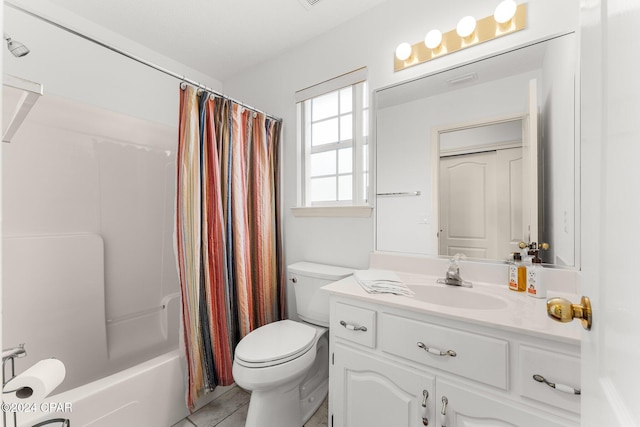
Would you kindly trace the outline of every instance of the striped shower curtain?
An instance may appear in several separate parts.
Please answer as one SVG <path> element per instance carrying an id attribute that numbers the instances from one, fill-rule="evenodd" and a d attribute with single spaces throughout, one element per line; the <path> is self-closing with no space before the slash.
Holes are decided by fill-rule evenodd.
<path id="1" fill-rule="evenodd" d="M 176 252 L 182 300 L 183 331 L 188 371 L 187 405 L 192 409 L 198 397 L 204 392 L 233 382 L 232 373 L 233 352 L 238 341 L 253 329 L 285 317 L 285 292 L 279 200 L 280 163 L 279 152 L 281 122 L 245 108 L 227 99 L 201 94 L 192 86 L 182 85 L 180 95 L 179 140 L 177 159 L 177 195 L 175 228 Z"/>

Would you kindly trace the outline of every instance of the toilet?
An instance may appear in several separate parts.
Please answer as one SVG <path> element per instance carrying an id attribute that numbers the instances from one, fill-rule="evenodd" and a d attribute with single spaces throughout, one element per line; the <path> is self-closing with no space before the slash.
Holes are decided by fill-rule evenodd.
<path id="1" fill-rule="evenodd" d="M 340 267 L 304 262 L 288 265 L 288 280 L 293 284 L 299 321 L 285 320 L 271 323 L 254 330 L 242 339 L 235 349 L 233 368 L 233 376 L 237 386 L 252 392 L 245 427 L 301 427 L 313 414 L 322 403 L 328 392 L 329 352 L 328 336 L 329 316 L 329 295 L 319 289 L 330 283 L 351 275 L 353 270 Z"/>

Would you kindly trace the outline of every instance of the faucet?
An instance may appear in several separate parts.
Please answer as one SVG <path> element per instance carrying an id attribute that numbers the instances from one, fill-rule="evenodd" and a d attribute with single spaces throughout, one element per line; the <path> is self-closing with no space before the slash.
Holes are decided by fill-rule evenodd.
<path id="1" fill-rule="evenodd" d="M 437 283 L 445 284 L 451 286 L 472 287 L 472 283 L 468 281 L 463 280 L 460 274 L 460 268 L 458 262 L 464 255 L 460 254 L 456 254 L 450 261 L 446 274 L 444 279 L 438 279 Z"/>

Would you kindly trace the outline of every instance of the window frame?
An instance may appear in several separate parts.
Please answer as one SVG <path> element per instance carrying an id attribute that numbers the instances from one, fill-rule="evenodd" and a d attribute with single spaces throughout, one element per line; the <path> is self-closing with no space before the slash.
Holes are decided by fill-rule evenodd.
<path id="1" fill-rule="evenodd" d="M 310 216 L 308 211 L 303 214 L 303 210 L 316 209 L 320 216 L 370 216 L 371 208 L 370 203 L 370 158 L 365 165 L 365 150 L 370 157 L 371 151 L 369 144 L 369 128 L 365 129 L 366 120 L 370 107 L 367 95 L 366 67 L 311 87 L 296 93 L 298 134 L 298 180 L 299 186 L 297 207 L 293 210 L 296 216 Z M 313 202 L 309 200 L 311 181 L 311 155 L 324 152 L 336 152 L 336 172 L 325 176 L 336 178 L 336 200 L 320 201 Z M 338 118 L 338 132 L 340 132 L 340 117 L 352 113 L 352 135 L 351 139 L 311 147 L 311 124 Z M 340 92 L 349 87 L 351 88 L 351 113 L 342 113 L 339 108 L 336 115 L 328 116 L 314 122 L 311 118 L 312 111 L 311 104 L 313 99 L 338 91 L 338 105 L 340 105 Z M 351 173 L 339 173 L 339 149 L 352 148 Z M 351 199 L 340 200 L 338 177 L 349 175 L 352 179 Z M 332 207 L 343 212 L 331 211 Z M 322 176 L 316 176 L 312 178 L 322 178 Z"/>

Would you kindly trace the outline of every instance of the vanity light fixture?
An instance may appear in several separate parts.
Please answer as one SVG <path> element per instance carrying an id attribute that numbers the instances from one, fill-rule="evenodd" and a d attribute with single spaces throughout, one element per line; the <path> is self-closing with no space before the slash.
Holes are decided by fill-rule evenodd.
<path id="1" fill-rule="evenodd" d="M 411 55 L 412 50 L 412 46 L 408 43 L 404 42 L 397 46 L 395 53 L 396 57 L 398 60 L 403 61 L 408 60 Z"/>
<path id="2" fill-rule="evenodd" d="M 514 0 L 503 0 L 496 8 L 493 15 L 477 20 L 471 16 L 466 16 L 459 21 L 456 29 L 443 33 L 438 30 L 432 30 L 427 33 L 424 40 L 414 44 L 404 43 L 400 44 L 396 50 L 394 60 L 394 70 L 398 71 L 433 59 L 451 53 L 524 29 L 527 24 L 527 3 L 517 5 Z"/>
<path id="3" fill-rule="evenodd" d="M 428 32 L 425 37 L 424 42 L 427 48 L 434 50 L 441 46 L 442 42 L 442 32 L 436 29 L 433 29 Z"/>
<path id="4" fill-rule="evenodd" d="M 456 29 L 456 33 L 461 37 L 465 39 L 471 37 L 475 31 L 477 26 L 476 19 L 472 16 L 464 16 L 458 23 Z"/>
<path id="5" fill-rule="evenodd" d="M 508 24 L 512 19 L 515 15 L 517 9 L 517 5 L 514 0 L 503 0 L 496 8 L 494 14 L 494 18 L 497 23 L 503 25 Z"/>

